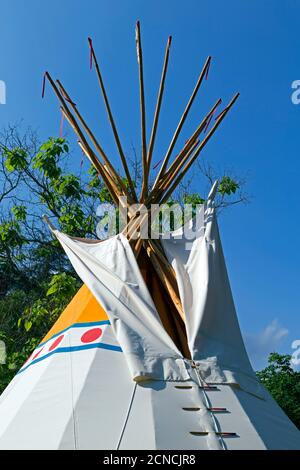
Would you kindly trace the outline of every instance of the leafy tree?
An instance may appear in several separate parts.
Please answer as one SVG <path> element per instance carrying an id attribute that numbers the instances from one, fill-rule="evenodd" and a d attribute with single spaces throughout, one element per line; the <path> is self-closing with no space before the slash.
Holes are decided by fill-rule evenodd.
<path id="1" fill-rule="evenodd" d="M 291 366 L 291 355 L 281 355 L 275 352 L 269 355 L 268 362 L 268 366 L 257 374 L 260 380 L 281 407 L 298 428 L 300 429 L 300 372 L 294 370 Z"/>

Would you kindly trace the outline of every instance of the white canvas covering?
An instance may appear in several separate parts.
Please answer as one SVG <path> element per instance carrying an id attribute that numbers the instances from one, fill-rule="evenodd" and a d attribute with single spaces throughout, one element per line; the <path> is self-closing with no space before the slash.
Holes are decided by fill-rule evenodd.
<path id="1" fill-rule="evenodd" d="M 175 270 L 186 321 L 186 327 L 192 359 L 197 361 L 198 370 L 204 380 L 210 383 L 235 384 L 261 397 L 263 393 L 249 362 L 240 332 L 225 265 L 213 204 L 215 185 L 209 197 L 204 216 L 204 227 L 198 227 L 195 239 L 192 243 L 184 237 L 183 230 L 173 233 L 170 240 L 163 240 L 163 246 Z M 133 379 L 139 381 L 152 379 L 159 380 L 187 380 L 195 375 L 190 362 L 182 356 L 162 325 L 127 238 L 121 234 L 102 242 L 94 244 L 73 239 L 62 233 L 54 231 L 78 274 L 107 312 L 118 341 L 124 353 Z M 187 243 L 191 244 L 191 250 L 186 249 Z"/>
<path id="2" fill-rule="evenodd" d="M 176 272 L 182 304 L 184 309 L 189 347 L 194 362 L 184 358 L 164 329 L 127 239 L 121 234 L 100 243 L 90 243 L 73 239 L 57 231 L 55 233 L 80 277 L 106 311 L 109 318 L 100 342 L 95 342 L 93 348 L 78 350 L 77 345 L 80 325 L 65 332 L 60 353 L 44 358 L 41 350 L 41 360 L 23 367 L 0 399 L 0 448 L 114 449 L 300 449 L 300 433 L 256 379 L 245 350 L 237 319 L 225 265 L 213 203 L 215 185 L 203 213 L 203 225 L 198 227 L 197 236 L 188 252 L 179 230 L 163 243 L 164 249 Z M 222 431 L 236 434 L 220 437 L 217 433 Z M 206 383 L 215 384 L 214 388 L 206 388 Z"/>

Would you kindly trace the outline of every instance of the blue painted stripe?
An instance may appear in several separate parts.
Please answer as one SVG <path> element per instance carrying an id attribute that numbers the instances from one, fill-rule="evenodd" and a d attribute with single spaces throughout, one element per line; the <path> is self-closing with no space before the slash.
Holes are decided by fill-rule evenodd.
<path id="1" fill-rule="evenodd" d="M 95 344 L 85 345 L 81 346 L 65 347 L 58 348 L 55 350 L 33 361 L 25 367 L 20 370 L 17 374 L 17 375 L 23 372 L 31 366 L 55 354 L 62 353 L 69 353 L 83 350 L 94 349 L 103 349 L 115 351 L 119 352 L 123 352 L 120 346 L 111 345 L 104 343 L 97 343 Z"/>
<path id="2" fill-rule="evenodd" d="M 102 321 L 93 322 L 75 323 L 55 334 L 50 338 L 44 342 L 41 343 L 37 346 L 39 347 L 44 345 L 50 341 L 54 338 L 57 337 L 63 333 L 64 333 L 72 328 L 77 328 L 89 326 L 107 325 L 111 324 L 109 320 L 104 320 Z"/>

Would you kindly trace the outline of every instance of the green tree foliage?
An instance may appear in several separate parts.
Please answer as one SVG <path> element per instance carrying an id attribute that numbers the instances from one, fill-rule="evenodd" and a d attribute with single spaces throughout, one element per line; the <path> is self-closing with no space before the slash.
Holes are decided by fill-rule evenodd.
<path id="1" fill-rule="evenodd" d="M 18 289 L 11 289 L 4 298 L 0 299 L 0 340 L 5 342 L 7 353 L 6 363 L 0 366 L 0 391 L 4 388 L 13 377 L 17 371 L 27 359 L 46 333 L 51 327 L 68 302 L 72 299 L 80 285 L 79 280 L 67 273 L 62 273 L 50 277 L 50 282 L 41 282 L 37 288 L 29 291 Z"/>
<path id="2" fill-rule="evenodd" d="M 73 270 L 59 244 L 52 236 L 42 220 L 42 216 L 45 212 L 54 224 L 64 232 L 72 236 L 95 238 L 97 222 L 96 209 L 100 203 L 112 203 L 111 198 L 94 168 L 87 169 L 86 162 L 83 168 L 78 164 L 77 169 L 72 164 L 75 155 L 69 154 L 69 145 L 63 138 L 50 138 L 40 146 L 36 135 L 29 130 L 21 135 L 17 127 L 13 127 L 0 134 L 0 340 L 5 342 L 7 353 L 6 364 L 0 364 L 0 393 L 39 343 L 76 292 L 81 284 Z M 221 179 L 220 192 L 226 185 L 227 191 L 220 195 L 222 202 L 228 195 L 228 204 L 236 189 L 236 182 L 228 176 L 226 181 Z M 185 191 L 184 201 L 193 204 L 202 203 L 204 199 L 197 193 L 190 194 Z M 140 175 L 135 171 L 135 183 L 137 187 L 140 183 Z M 176 201 L 176 196 L 170 204 Z M 135 167 L 139 168 L 135 161 Z"/>
<path id="3" fill-rule="evenodd" d="M 260 380 L 281 407 L 300 430 L 300 372 L 294 370 L 291 366 L 291 355 L 281 355 L 274 352 L 269 355 L 268 362 L 268 366 L 257 374 Z"/>

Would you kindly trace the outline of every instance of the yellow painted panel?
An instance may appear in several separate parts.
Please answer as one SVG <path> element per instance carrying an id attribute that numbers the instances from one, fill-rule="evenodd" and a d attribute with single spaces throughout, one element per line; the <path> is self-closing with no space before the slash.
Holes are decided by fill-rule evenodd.
<path id="1" fill-rule="evenodd" d="M 42 342 L 46 341 L 54 335 L 67 328 L 71 325 L 75 323 L 93 322 L 97 321 L 108 320 L 107 314 L 99 304 L 93 295 L 85 285 L 83 285 L 62 313 L 56 322 L 45 337 Z"/>

